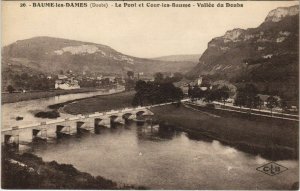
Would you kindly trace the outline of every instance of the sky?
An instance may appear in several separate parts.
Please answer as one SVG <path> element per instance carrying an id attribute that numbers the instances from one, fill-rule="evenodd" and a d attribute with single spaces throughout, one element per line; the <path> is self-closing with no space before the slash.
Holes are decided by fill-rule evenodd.
<path id="1" fill-rule="evenodd" d="M 31 7 L 21 8 L 19 2 L 11 1 L 2 1 L 2 47 L 16 41 L 31 38 L 37 36 L 49 36 L 102 44 L 107 45 L 120 52 L 129 55 L 139 57 L 150 58 L 168 55 L 185 54 L 200 54 L 204 52 L 207 47 L 207 43 L 213 38 L 224 35 L 226 31 L 236 28 L 253 28 L 258 26 L 263 22 L 269 11 L 279 7 L 291 6 L 298 4 L 298 1 L 251 1 L 239 2 L 244 4 L 244 8 L 200 8 L 196 7 L 188 8 L 118 8 L 114 7 L 104 8 L 35 8 Z M 107 2 L 112 5 L 115 2 Z M 218 2 L 212 1 L 216 5 Z"/>

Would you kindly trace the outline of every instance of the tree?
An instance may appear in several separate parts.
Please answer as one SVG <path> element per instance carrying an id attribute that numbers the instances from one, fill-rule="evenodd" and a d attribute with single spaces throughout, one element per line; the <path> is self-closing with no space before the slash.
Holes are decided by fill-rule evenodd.
<path id="1" fill-rule="evenodd" d="M 189 83 L 188 85 L 188 96 L 191 97 L 192 97 L 193 90 L 192 89 L 191 85 Z"/>
<path id="2" fill-rule="evenodd" d="M 143 105 L 160 103 L 172 101 L 180 101 L 183 97 L 183 93 L 181 89 L 176 87 L 171 83 L 162 83 L 162 84 L 154 82 L 147 82 L 140 80 L 136 83 L 135 89 L 136 91 L 132 104 L 136 106 L 139 105 Z"/>
<path id="3" fill-rule="evenodd" d="M 128 78 L 133 79 L 134 77 L 134 72 L 132 71 L 128 71 L 127 74 Z"/>
<path id="4" fill-rule="evenodd" d="M 157 83 L 162 83 L 164 81 L 164 77 L 162 73 L 158 72 L 159 73 L 155 73 L 154 76 L 154 81 Z"/>
<path id="5" fill-rule="evenodd" d="M 263 106 L 263 101 L 261 100 L 259 96 L 256 96 L 254 99 L 254 106 L 256 109 L 258 106 L 260 111 L 262 104 Z"/>
<path id="6" fill-rule="evenodd" d="M 220 94 L 220 98 L 223 102 L 225 106 L 225 102 L 229 97 L 229 93 L 230 91 L 228 87 L 226 86 L 224 86 L 218 90 L 218 93 Z"/>
<path id="7" fill-rule="evenodd" d="M 183 79 L 183 74 L 179 72 L 175 72 L 177 73 L 174 73 L 173 80 L 173 82 L 178 82 Z"/>
<path id="8" fill-rule="evenodd" d="M 140 91 L 147 88 L 147 83 L 145 81 L 139 80 L 138 80 L 135 85 L 135 88 L 133 88 L 137 91 Z"/>
<path id="9" fill-rule="evenodd" d="M 204 97 L 204 101 L 209 102 L 211 102 L 217 100 L 218 93 L 214 90 L 210 90 L 212 91 L 207 91 Z"/>
<path id="10" fill-rule="evenodd" d="M 269 96 L 266 101 L 267 102 L 266 106 L 271 110 L 271 116 L 272 114 L 273 107 L 274 108 L 278 106 L 278 99 L 277 98 L 273 96 Z"/>
<path id="11" fill-rule="evenodd" d="M 238 91 L 235 99 L 234 104 L 240 107 L 240 108 L 245 105 L 246 105 L 246 102 L 247 98 L 244 91 Z"/>
<path id="12" fill-rule="evenodd" d="M 286 100 L 282 98 L 280 101 L 280 106 L 282 109 L 282 111 L 286 110 L 288 106 L 288 104 Z"/>
<path id="13" fill-rule="evenodd" d="M 257 89 L 253 84 L 247 84 L 243 87 L 239 87 L 237 90 L 237 95 L 235 100 L 235 104 L 241 107 L 241 106 L 245 106 L 250 108 L 250 111 L 255 105 L 257 100 L 256 96 L 257 97 L 258 90 Z"/>
<path id="14" fill-rule="evenodd" d="M 20 77 L 22 81 L 23 80 L 28 80 L 29 76 L 27 73 L 22 73 Z"/>
<path id="15" fill-rule="evenodd" d="M 8 85 L 7 87 L 7 91 L 10 93 L 13 93 L 15 90 L 12 85 Z"/>
<path id="16" fill-rule="evenodd" d="M 197 86 L 196 85 L 191 89 L 191 93 L 190 91 L 192 100 L 193 102 L 194 100 L 202 97 L 201 94 L 201 89 Z"/>
<path id="17" fill-rule="evenodd" d="M 252 84 L 246 84 L 245 88 L 244 89 L 246 96 L 247 101 L 246 102 L 246 106 L 250 108 L 250 111 L 252 107 L 253 108 L 255 100 L 255 98 L 257 95 L 258 91 L 256 87 Z"/>

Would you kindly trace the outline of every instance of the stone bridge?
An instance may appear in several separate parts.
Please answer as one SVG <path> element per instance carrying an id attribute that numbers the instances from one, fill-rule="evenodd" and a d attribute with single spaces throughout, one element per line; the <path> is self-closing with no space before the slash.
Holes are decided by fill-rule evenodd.
<path id="1" fill-rule="evenodd" d="M 117 124 L 123 124 L 127 123 L 131 120 L 136 121 L 138 125 L 144 123 L 147 118 L 151 117 L 153 114 L 149 109 L 153 107 L 161 106 L 170 104 L 178 102 L 171 102 L 167 103 L 159 104 L 143 107 L 139 106 L 134 108 L 125 108 L 118 110 L 113 110 L 105 112 L 96 112 L 92 114 L 82 115 L 78 115 L 67 118 L 60 118 L 39 123 L 21 126 L 17 126 L 1 130 L 2 138 L 2 142 L 6 146 L 12 146 L 19 147 L 19 137 L 22 133 L 24 131 L 30 132 L 32 140 L 40 140 L 47 141 L 47 132 L 51 131 L 56 133 L 56 138 L 59 138 L 72 135 L 73 134 L 79 134 L 93 130 L 96 134 L 100 133 L 100 129 L 104 127 L 109 128 L 113 127 Z"/>

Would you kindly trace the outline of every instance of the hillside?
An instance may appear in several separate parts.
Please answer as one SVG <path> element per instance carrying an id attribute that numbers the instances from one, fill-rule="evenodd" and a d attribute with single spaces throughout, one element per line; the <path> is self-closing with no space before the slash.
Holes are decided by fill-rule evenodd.
<path id="1" fill-rule="evenodd" d="M 153 60 L 133 57 L 131 56 L 125 55 L 105 45 L 58 38 L 46 37 L 36 37 L 24 40 L 20 40 L 2 48 L 2 73 L 6 74 L 3 79 L 9 79 L 8 73 L 17 73 L 22 67 L 33 72 L 50 73 L 58 73 L 61 69 L 62 71 L 71 70 L 76 73 L 85 71 L 112 74 L 126 74 L 127 71 L 142 72 L 145 74 L 152 74 L 158 72 L 187 72 L 196 64 L 194 63 L 181 61 L 179 62 Z"/>
<path id="2" fill-rule="evenodd" d="M 186 55 L 171 55 L 165 56 L 154 58 L 153 59 L 153 60 L 168 61 L 181 61 L 179 62 L 186 61 L 191 62 L 198 63 L 199 59 L 201 55 L 199 54 L 188 54 Z"/>
<path id="3" fill-rule="evenodd" d="M 255 84 L 261 92 L 278 94 L 289 99 L 298 100 L 298 83 L 299 29 L 299 6 L 291 6 L 293 7 L 278 8 L 270 12 L 263 23 L 256 28 L 244 29 L 234 29 L 226 32 L 224 36 L 214 38 L 208 43 L 208 47 L 199 60 L 198 65 L 187 74 L 191 76 L 205 75 L 209 76 L 213 79 L 223 79 L 228 80 L 234 83 L 243 83 L 250 82 Z"/>

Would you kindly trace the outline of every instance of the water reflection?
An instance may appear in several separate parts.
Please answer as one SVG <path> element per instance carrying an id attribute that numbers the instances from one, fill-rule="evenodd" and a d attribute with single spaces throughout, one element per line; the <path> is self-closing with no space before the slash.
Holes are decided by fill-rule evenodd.
<path id="1" fill-rule="evenodd" d="M 170 127 L 160 126 L 156 124 L 146 123 L 142 126 L 138 126 L 134 121 L 124 126 L 118 125 L 113 128 L 102 128 L 99 134 L 89 133 L 71 137 L 72 138 L 57 140 L 55 143 L 35 145 L 32 151 L 47 161 L 55 160 L 61 163 L 73 164 L 78 169 L 95 175 L 99 175 L 112 180 L 128 184 L 142 185 L 154 189 L 272 189 L 289 189 L 294 182 L 298 181 L 298 161 L 279 161 L 279 163 L 289 168 L 289 171 L 284 172 L 284 176 L 269 177 L 259 173 L 255 169 L 259 166 L 268 162 L 267 160 L 260 157 L 243 153 L 231 147 L 225 146 L 217 141 L 203 141 L 203 137 L 193 137 L 192 135 Z"/>
<path id="2" fill-rule="evenodd" d="M 163 141 L 172 139 L 178 134 L 180 134 L 180 132 L 176 132 L 174 128 L 163 126 L 156 124 L 146 123 L 145 125 L 140 127 L 136 129 L 138 139 L 143 140 L 159 141 Z"/>

